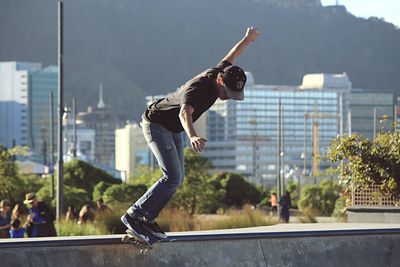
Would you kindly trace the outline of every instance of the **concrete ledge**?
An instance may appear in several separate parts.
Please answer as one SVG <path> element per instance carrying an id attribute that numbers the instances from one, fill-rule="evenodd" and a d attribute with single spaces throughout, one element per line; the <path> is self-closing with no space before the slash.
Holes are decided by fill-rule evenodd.
<path id="1" fill-rule="evenodd" d="M 137 249 L 130 245 L 120 243 L 122 235 L 100 236 L 44 238 L 14 240 L 5 240 L 0 242 L 0 257 L 2 266 L 157 266 L 353 266 L 396 266 L 400 260 L 400 225 L 385 225 L 331 224 L 291 224 L 268 227 L 263 227 L 229 230 L 170 233 L 170 238 L 161 244 L 147 255 L 140 255 Z"/>
<path id="2" fill-rule="evenodd" d="M 348 222 L 353 223 L 400 223 L 400 207 L 387 207 L 381 206 L 383 207 L 371 206 L 352 206 L 348 208 Z"/>

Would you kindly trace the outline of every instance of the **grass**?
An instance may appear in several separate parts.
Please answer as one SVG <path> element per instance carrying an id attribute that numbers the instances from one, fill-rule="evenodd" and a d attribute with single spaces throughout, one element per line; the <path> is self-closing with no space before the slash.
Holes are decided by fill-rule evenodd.
<path id="1" fill-rule="evenodd" d="M 93 235 L 101 235 L 106 234 L 107 231 L 105 230 L 104 226 L 99 225 L 98 223 L 94 223 L 78 224 L 74 221 L 68 221 L 62 220 L 59 222 L 55 223 L 55 226 L 57 231 L 57 235 L 60 236 L 72 236 Z"/>
<path id="2" fill-rule="evenodd" d="M 160 226 L 164 231 L 171 232 L 224 229 L 263 226 L 277 224 L 277 219 L 268 216 L 264 211 L 250 208 L 252 206 L 246 206 L 242 209 L 238 210 L 231 210 L 222 215 L 207 215 L 203 214 L 192 216 L 188 215 L 182 211 L 175 209 L 167 209 L 163 210 L 157 220 Z M 120 217 L 125 211 L 125 209 L 119 208 L 114 208 L 106 212 L 95 216 L 95 222 L 78 225 L 76 222 L 66 221 L 61 221 L 55 225 L 59 236 L 99 235 L 124 233 L 125 227 L 120 221 Z"/>

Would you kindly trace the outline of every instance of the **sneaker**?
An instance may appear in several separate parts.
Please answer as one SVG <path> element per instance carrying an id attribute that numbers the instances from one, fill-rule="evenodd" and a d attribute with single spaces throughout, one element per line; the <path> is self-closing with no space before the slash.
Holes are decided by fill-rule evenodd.
<path id="1" fill-rule="evenodd" d="M 157 237 L 162 239 L 166 239 L 167 237 L 167 235 L 160 229 L 159 225 L 155 222 L 152 223 L 148 222 L 143 222 L 143 227 L 149 232 L 153 235 Z"/>
<path id="2" fill-rule="evenodd" d="M 126 227 L 130 230 L 140 238 L 147 242 L 149 241 L 149 238 L 146 233 L 146 230 L 144 229 L 143 222 L 137 218 L 133 218 L 127 214 L 125 214 L 121 217 L 121 221 L 126 225 Z"/>

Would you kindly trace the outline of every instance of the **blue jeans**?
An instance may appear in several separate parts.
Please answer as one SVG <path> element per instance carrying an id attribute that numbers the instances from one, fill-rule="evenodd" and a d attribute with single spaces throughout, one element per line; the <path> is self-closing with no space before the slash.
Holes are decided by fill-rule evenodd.
<path id="1" fill-rule="evenodd" d="M 159 167 L 162 169 L 163 175 L 156 183 L 149 188 L 147 192 L 130 207 L 127 212 L 130 216 L 135 217 L 135 216 L 144 217 L 146 221 L 152 222 L 156 219 L 160 211 L 162 210 L 172 197 L 178 187 L 182 183 L 184 176 L 184 157 L 183 150 L 184 146 L 183 139 L 183 133 L 175 133 L 171 132 L 159 124 L 142 120 L 141 127 L 147 142 L 151 150 L 158 162 Z"/>

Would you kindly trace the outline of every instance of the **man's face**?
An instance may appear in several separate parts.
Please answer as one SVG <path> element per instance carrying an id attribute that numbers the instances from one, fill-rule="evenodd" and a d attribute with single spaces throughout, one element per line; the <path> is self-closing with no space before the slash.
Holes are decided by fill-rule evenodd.
<path id="1" fill-rule="evenodd" d="M 226 87 L 221 77 L 218 77 L 217 81 L 218 91 L 219 99 L 224 100 L 228 100 L 230 99 L 228 95 L 226 94 L 226 90 L 225 86 Z"/>
<path id="2" fill-rule="evenodd" d="M 32 208 L 36 208 L 38 206 L 38 202 L 37 199 L 34 199 L 32 203 L 30 203 L 30 205 Z"/>

